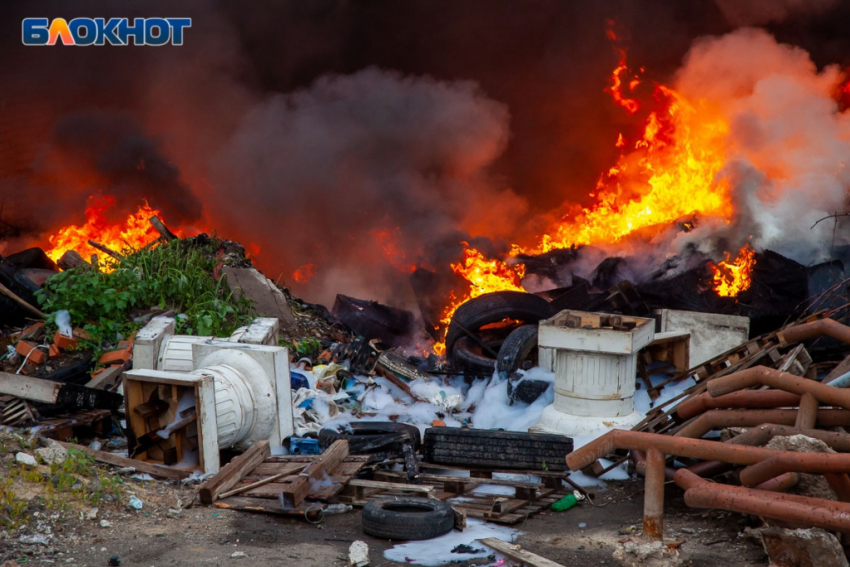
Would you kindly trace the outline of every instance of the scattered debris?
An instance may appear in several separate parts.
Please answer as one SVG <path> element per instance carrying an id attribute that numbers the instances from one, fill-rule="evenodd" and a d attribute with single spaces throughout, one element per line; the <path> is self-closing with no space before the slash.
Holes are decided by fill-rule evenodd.
<path id="1" fill-rule="evenodd" d="M 369 547 L 365 542 L 358 540 L 353 542 L 349 548 L 348 561 L 350 567 L 368 567 L 370 563 L 369 558 Z"/>

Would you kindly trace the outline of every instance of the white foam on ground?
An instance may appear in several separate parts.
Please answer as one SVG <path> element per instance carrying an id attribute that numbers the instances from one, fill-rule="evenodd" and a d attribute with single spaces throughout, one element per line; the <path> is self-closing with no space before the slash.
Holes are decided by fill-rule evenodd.
<path id="1" fill-rule="evenodd" d="M 443 536 L 427 540 L 417 541 L 396 545 L 384 552 L 384 557 L 388 560 L 400 563 L 408 563 L 416 565 L 433 566 L 444 565 L 453 561 L 463 561 L 475 558 L 482 558 L 491 555 L 494 551 L 475 540 L 492 537 L 511 543 L 522 532 L 514 529 L 469 518 L 467 522 L 467 527 L 463 532 L 453 531 Z M 467 554 L 451 553 L 452 549 L 461 544 L 465 544 L 477 549 L 485 550 L 475 554 Z"/>
<path id="2" fill-rule="evenodd" d="M 472 490 L 472 494 L 479 495 L 513 496 L 516 492 L 516 489 L 510 486 L 496 485 L 478 485 Z"/>
<path id="3" fill-rule="evenodd" d="M 507 392 L 507 381 L 494 377 L 484 391 L 481 400 L 477 402 L 475 411 L 472 417 L 472 425 L 478 429 L 503 429 L 509 431 L 527 432 L 529 428 L 539 422 L 544 409 L 554 401 L 554 392 L 552 386 L 532 404 L 517 402 L 511 405 Z M 537 379 L 549 381 L 554 381 L 554 374 L 537 367 L 524 373 L 525 379 Z"/>

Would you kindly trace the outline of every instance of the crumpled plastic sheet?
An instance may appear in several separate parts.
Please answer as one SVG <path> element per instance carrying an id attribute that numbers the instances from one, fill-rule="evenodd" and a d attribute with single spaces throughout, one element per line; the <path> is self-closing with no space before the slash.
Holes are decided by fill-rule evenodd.
<path id="1" fill-rule="evenodd" d="M 339 409 L 332 396 L 323 391 L 303 388 L 293 392 L 293 415 L 295 436 L 302 437 L 310 433 L 317 433 L 325 423 L 331 420 L 339 414 Z"/>

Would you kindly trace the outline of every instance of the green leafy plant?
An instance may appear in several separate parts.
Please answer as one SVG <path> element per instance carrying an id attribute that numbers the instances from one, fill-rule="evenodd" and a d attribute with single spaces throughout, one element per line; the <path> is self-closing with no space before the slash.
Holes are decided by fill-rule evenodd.
<path id="1" fill-rule="evenodd" d="M 212 275 L 217 262 L 215 254 L 218 244 L 214 242 L 208 246 L 192 246 L 189 242 L 177 240 L 154 248 L 135 251 L 125 249 L 123 259 L 109 263 L 104 271 L 87 268 L 78 268 L 52 276 L 37 296 L 43 311 L 48 313 L 47 325 L 55 329 L 55 312 L 68 309 L 73 326 L 82 326 L 92 337 L 82 342 L 81 348 L 91 348 L 98 356 L 104 343 L 114 344 L 119 336 L 126 337 L 143 324 L 132 317 L 133 311 L 152 308 L 171 309 L 179 313 L 179 332 L 187 334 L 226 336 L 239 326 L 247 323 L 251 319 L 252 309 L 250 300 L 232 295 L 225 278 L 215 279 Z"/>

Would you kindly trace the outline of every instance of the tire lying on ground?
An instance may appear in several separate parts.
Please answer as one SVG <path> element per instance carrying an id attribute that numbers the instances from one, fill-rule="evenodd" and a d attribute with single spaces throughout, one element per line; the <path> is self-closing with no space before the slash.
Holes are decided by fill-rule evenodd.
<path id="1" fill-rule="evenodd" d="M 508 318 L 531 323 L 535 323 L 543 319 L 551 317 L 553 313 L 550 304 L 543 298 L 529 293 L 513 291 L 503 291 L 486 294 L 470 300 L 460 306 L 454 314 L 446 335 L 446 342 L 447 354 L 450 358 L 457 341 L 466 334 L 462 327 L 472 332 L 479 330 L 483 326 L 501 321 Z"/>
<path id="2" fill-rule="evenodd" d="M 363 532 L 374 537 L 396 540 L 421 540 L 435 538 L 450 532 L 454 525 L 454 512 L 450 505 L 436 499 L 408 497 L 393 497 L 373 500 L 366 503 L 361 514 L 361 527 Z"/>
<path id="3" fill-rule="evenodd" d="M 573 442 L 571 438 L 558 435 L 525 433 L 491 430 L 479 430 L 441 427 L 426 429 L 423 441 L 422 453 L 426 461 L 431 463 L 493 468 L 498 469 L 516 469 L 562 471 L 566 469 L 565 456 L 573 450 Z"/>
<path id="4" fill-rule="evenodd" d="M 402 445 L 406 442 L 413 444 L 414 449 L 419 447 L 421 440 L 419 429 L 415 426 L 387 421 L 376 421 L 372 422 L 355 422 L 324 428 L 319 431 L 318 436 L 319 445 L 323 450 L 338 440 L 345 439 L 349 444 L 349 454 L 365 454 L 401 452 Z"/>
<path id="5" fill-rule="evenodd" d="M 521 368 L 526 361 L 530 361 L 533 367 L 537 365 L 538 325 L 524 325 L 511 332 L 502 344 L 498 352 L 498 357 L 496 363 L 496 368 L 501 378 L 507 378 Z"/>

